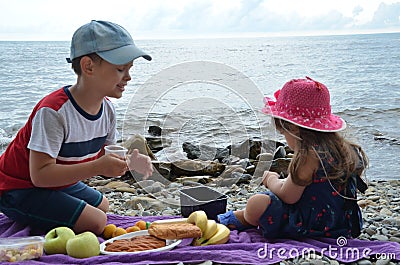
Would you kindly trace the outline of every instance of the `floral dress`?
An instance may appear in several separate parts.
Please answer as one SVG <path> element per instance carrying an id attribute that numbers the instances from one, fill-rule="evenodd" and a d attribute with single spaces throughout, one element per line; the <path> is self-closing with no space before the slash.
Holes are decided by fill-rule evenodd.
<path id="1" fill-rule="evenodd" d="M 340 236 L 349 237 L 358 237 L 362 226 L 362 221 L 361 212 L 355 200 L 344 199 L 341 195 L 356 199 L 357 181 L 362 179 L 354 173 L 349 179 L 346 186 L 341 188 L 332 180 L 330 181 L 326 178 L 324 169 L 321 166 L 313 175 L 312 183 L 306 187 L 299 201 L 294 204 L 287 204 L 280 200 L 275 194 L 270 191 L 263 192 L 271 197 L 271 202 L 267 209 L 260 218 L 260 227 L 265 238 L 288 237 L 292 238 L 305 237 L 331 237 L 336 238 Z M 329 172 L 329 164 L 324 162 L 325 169 Z"/>

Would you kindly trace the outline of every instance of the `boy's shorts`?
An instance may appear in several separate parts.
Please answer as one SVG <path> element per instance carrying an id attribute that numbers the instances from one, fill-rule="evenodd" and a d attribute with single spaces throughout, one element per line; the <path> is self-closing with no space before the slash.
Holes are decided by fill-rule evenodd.
<path id="1" fill-rule="evenodd" d="M 97 207 L 101 203 L 103 196 L 100 192 L 93 189 L 82 182 L 79 182 L 71 186 L 60 190 L 54 190 L 42 188 L 34 188 L 13 190 L 4 192 L 0 198 L 0 211 L 15 221 L 19 223 L 47 230 L 60 226 L 66 226 L 72 228 L 75 224 L 78 218 L 87 204 Z"/>

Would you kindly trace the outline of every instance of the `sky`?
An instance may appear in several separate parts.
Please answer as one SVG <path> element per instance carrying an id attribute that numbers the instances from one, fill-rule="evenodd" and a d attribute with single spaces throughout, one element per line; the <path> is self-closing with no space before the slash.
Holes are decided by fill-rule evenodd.
<path id="1" fill-rule="evenodd" d="M 400 32 L 400 1 L 388 0 L 239 0 L 97 0 L 12 0 L 0 0 L 0 40 L 70 40 L 74 31 L 80 26 L 89 22 L 93 19 L 111 21 L 119 24 L 126 28 L 135 39 L 147 39 L 219 37 L 294 35 L 313 35 L 390 32 Z"/>

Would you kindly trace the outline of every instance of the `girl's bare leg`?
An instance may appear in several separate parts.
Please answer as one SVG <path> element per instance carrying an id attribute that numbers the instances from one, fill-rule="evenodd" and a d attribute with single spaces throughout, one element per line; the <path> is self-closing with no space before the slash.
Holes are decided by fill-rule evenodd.
<path id="1" fill-rule="evenodd" d="M 244 210 L 239 210 L 234 212 L 235 215 L 238 220 L 245 226 L 258 226 L 259 224 L 259 220 L 262 214 L 264 213 L 271 201 L 270 197 L 267 195 L 261 194 L 257 194 L 251 197 L 250 197 Z M 230 227 L 228 224 L 228 227 L 233 228 L 235 227 Z"/>

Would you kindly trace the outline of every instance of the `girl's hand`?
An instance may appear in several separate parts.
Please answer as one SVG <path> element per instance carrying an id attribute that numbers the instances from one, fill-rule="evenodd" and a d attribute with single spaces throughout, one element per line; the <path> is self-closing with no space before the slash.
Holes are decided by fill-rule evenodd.
<path id="1" fill-rule="evenodd" d="M 264 185 L 264 186 L 268 188 L 268 182 L 269 180 L 274 178 L 279 179 L 279 174 L 275 172 L 269 171 L 265 171 L 263 175 L 263 179 L 262 182 Z"/>
<path id="2" fill-rule="evenodd" d="M 150 157 L 139 153 L 138 149 L 134 149 L 132 155 L 128 156 L 127 157 L 127 163 L 130 170 L 133 170 L 143 175 L 143 179 L 146 179 L 153 174 L 153 169 Z"/>
<path id="3" fill-rule="evenodd" d="M 104 155 L 98 159 L 98 162 L 96 166 L 97 166 L 99 171 L 99 175 L 103 175 L 107 177 L 118 177 L 125 174 L 128 169 L 127 163 L 126 163 L 125 159 L 115 154 L 106 154 L 108 155 Z"/>

